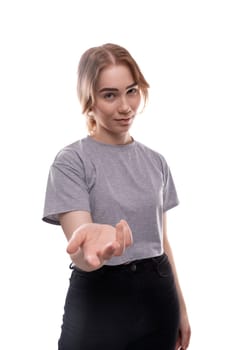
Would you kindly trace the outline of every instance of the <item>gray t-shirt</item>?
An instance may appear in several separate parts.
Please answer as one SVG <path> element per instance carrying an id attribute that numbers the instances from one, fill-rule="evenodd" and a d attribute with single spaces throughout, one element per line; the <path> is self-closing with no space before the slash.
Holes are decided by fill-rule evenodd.
<path id="1" fill-rule="evenodd" d="M 109 224 L 114 226 L 122 219 L 126 220 L 131 228 L 133 236 L 133 245 L 126 249 L 122 256 L 111 258 L 107 264 L 114 265 L 137 259 L 141 259 L 161 255 L 163 251 L 162 236 L 162 219 L 163 213 L 178 204 L 178 199 L 172 176 L 166 161 L 162 155 L 150 149 L 144 145 L 136 141 L 126 145 L 111 145 L 98 142 L 89 136 L 66 147 L 58 153 L 50 169 L 47 186 L 43 220 L 53 224 L 59 224 L 58 213 L 82 210 L 90 212 L 94 223 Z"/>

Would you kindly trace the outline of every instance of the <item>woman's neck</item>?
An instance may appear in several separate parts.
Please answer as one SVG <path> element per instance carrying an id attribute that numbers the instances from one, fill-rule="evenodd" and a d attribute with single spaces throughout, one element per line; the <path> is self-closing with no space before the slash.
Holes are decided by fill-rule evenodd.
<path id="1" fill-rule="evenodd" d="M 107 144 L 118 145 L 122 145 L 131 143 L 133 140 L 129 133 L 120 134 L 116 135 L 117 134 L 112 135 L 108 134 L 104 135 L 98 135 L 98 133 L 93 133 L 95 134 L 90 135 L 94 140 Z"/>

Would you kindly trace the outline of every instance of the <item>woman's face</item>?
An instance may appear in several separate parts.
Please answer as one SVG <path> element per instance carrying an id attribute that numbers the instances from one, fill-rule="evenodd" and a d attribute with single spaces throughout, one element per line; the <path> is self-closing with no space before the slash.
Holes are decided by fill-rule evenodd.
<path id="1" fill-rule="evenodd" d="M 111 65 L 101 71 L 97 84 L 95 94 L 95 103 L 91 110 L 96 122 L 96 130 L 94 134 L 94 137 L 99 140 L 105 142 L 115 143 L 120 141 L 124 142 L 128 142 L 130 138 L 129 133 L 129 129 L 132 124 L 141 100 L 139 88 L 138 87 L 134 80 L 130 70 L 126 65 Z"/>

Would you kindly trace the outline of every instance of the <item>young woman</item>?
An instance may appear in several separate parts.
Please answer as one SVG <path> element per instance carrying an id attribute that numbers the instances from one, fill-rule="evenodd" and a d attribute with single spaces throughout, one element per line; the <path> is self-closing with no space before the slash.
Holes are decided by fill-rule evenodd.
<path id="1" fill-rule="evenodd" d="M 62 330 L 59 342 L 59 350 L 148 350 L 164 350 L 187 349 L 190 337 L 190 327 L 185 304 L 178 279 L 166 228 L 166 211 L 178 204 L 177 194 L 170 170 L 164 157 L 157 152 L 134 140 L 129 131 L 142 101 L 146 104 L 149 86 L 136 62 L 126 49 L 113 43 L 88 49 L 81 57 L 78 70 L 78 95 L 83 111 L 87 118 L 88 136 L 66 147 L 58 153 L 51 167 L 48 180 L 43 220 L 47 222 L 61 225 L 68 241 L 67 251 L 70 255 L 72 272 L 70 283 L 65 303 Z"/>

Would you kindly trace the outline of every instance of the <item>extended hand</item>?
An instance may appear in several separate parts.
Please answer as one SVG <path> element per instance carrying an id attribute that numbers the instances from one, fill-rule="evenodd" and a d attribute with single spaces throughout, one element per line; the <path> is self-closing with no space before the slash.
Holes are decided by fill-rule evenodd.
<path id="1" fill-rule="evenodd" d="M 77 230 L 75 230 L 67 246 L 67 251 L 76 265 L 80 268 L 86 271 L 92 271 L 101 267 L 109 259 L 113 256 L 118 256 L 122 255 L 126 247 L 130 246 L 133 242 L 131 229 L 125 220 L 122 220 L 115 226 L 91 223 L 81 225 Z"/>

